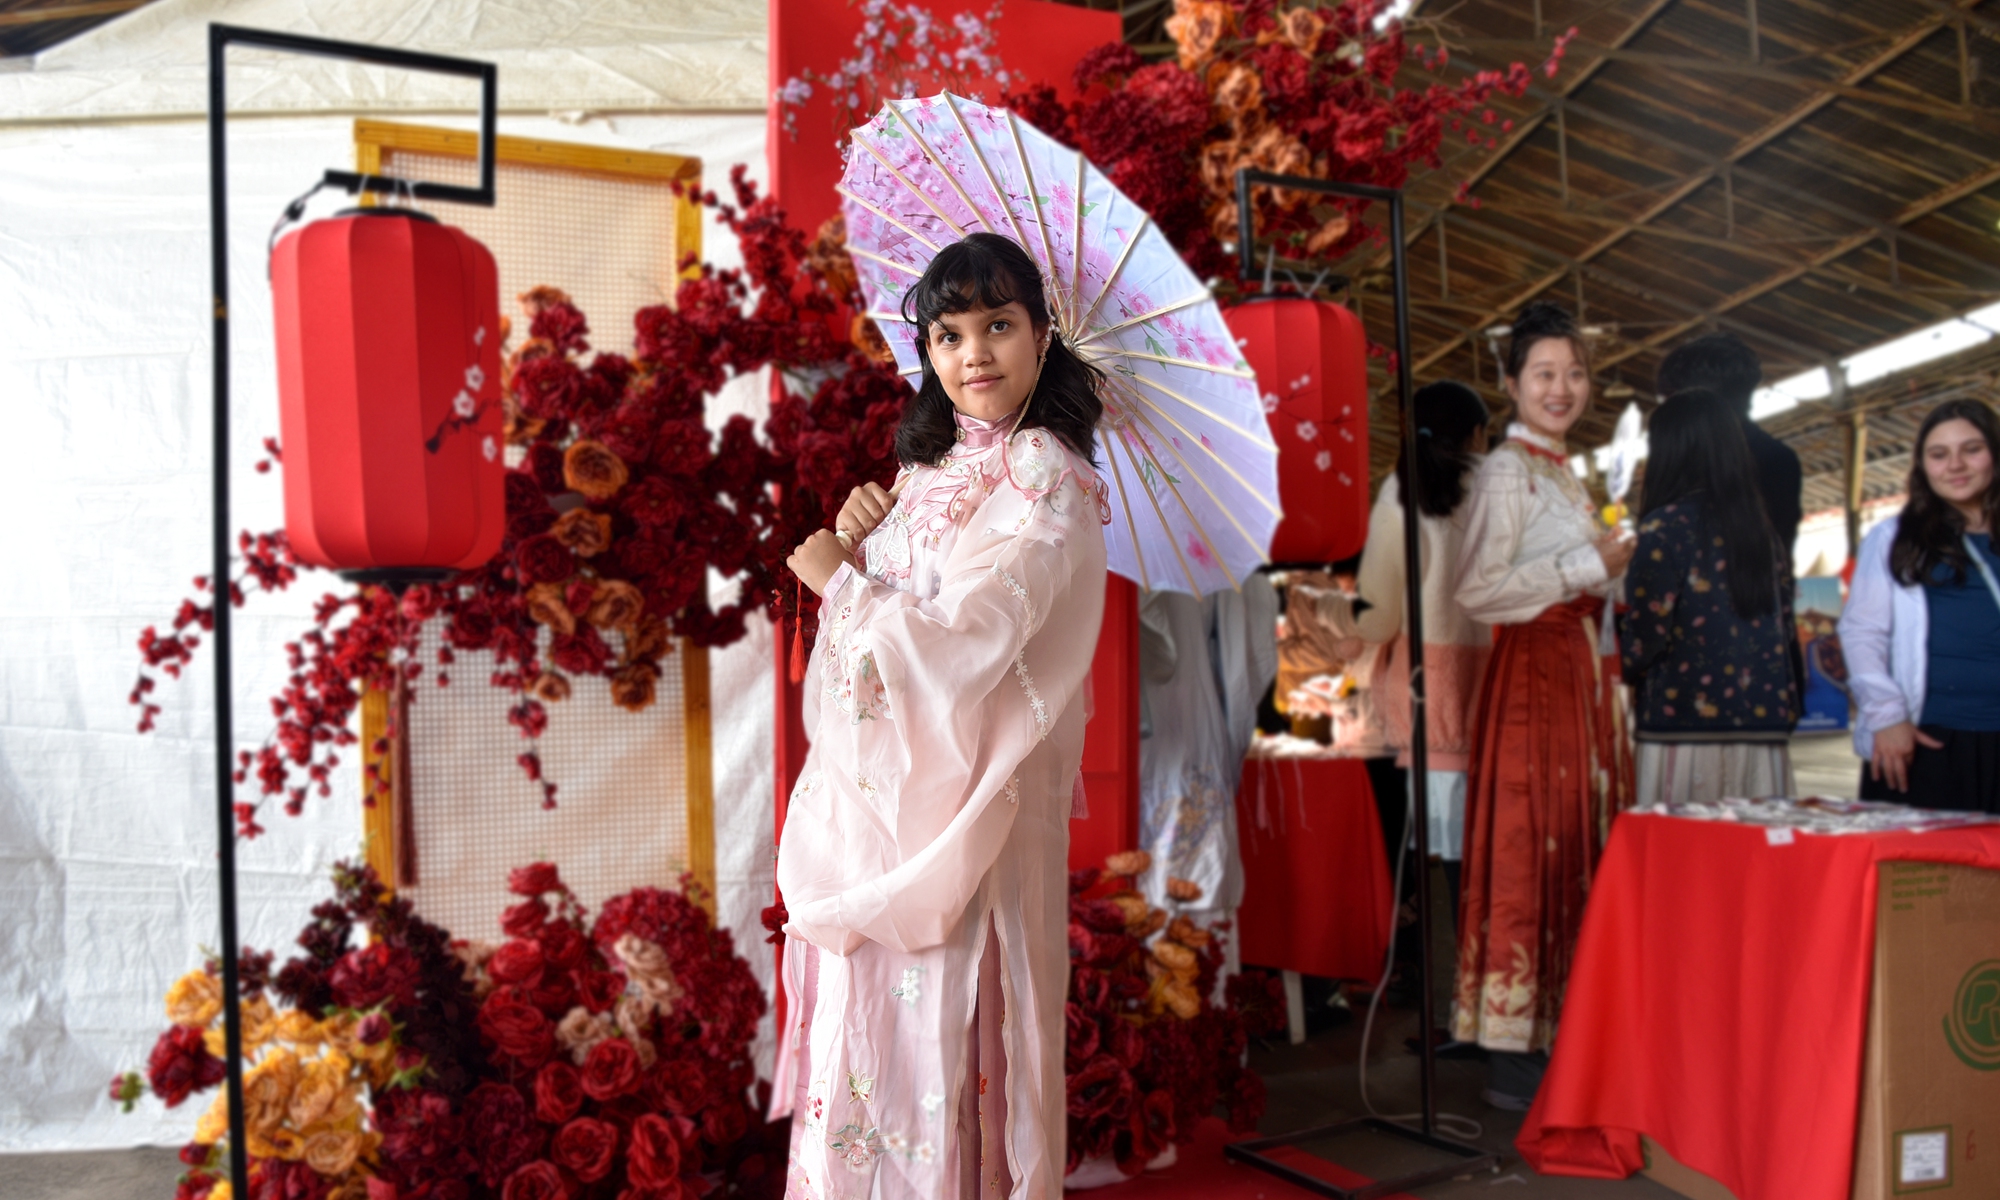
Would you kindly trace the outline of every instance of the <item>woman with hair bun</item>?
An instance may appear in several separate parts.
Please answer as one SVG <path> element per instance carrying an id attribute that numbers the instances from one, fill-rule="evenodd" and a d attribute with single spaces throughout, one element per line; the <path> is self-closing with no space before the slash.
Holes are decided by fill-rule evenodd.
<path id="1" fill-rule="evenodd" d="M 1581 329 L 1563 308 L 1538 302 L 1524 311 L 1512 326 L 1504 384 L 1517 409 L 1506 439 L 1473 476 L 1455 596 L 1468 618 L 1494 625 L 1494 643 L 1477 703 L 1470 767 L 1453 1036 L 1491 1050 L 1488 1101 L 1499 1107 L 1525 1109 L 1531 1101 L 1553 1039 L 1588 887 L 1613 816 L 1631 803 L 1631 761 L 1615 689 L 1617 673 L 1606 669 L 1597 649 L 1604 598 L 1632 558 L 1632 541 L 1600 524 L 1591 496 L 1569 468 L 1566 435 L 1591 404 L 1588 352 Z"/>
<path id="2" fill-rule="evenodd" d="M 1100 376 L 1069 349 L 1050 315 L 1040 271 L 1016 242 L 980 232 L 942 248 L 905 298 L 924 374 L 895 439 L 903 468 L 896 488 L 858 487 L 829 530 L 814 534 L 788 561 L 797 577 L 822 597 L 820 634 L 804 681 L 805 727 L 812 746 L 790 799 L 776 871 L 785 906 L 787 1027 L 780 1030 L 773 1116 L 794 1115 L 785 1195 L 792 1200 L 968 1200 L 976 1196 L 1058 1197 L 1065 1172 L 1064 1030 L 1068 961 L 1067 831 L 1088 714 L 1084 694 L 1104 605 L 1107 509 L 1091 461 Z"/>

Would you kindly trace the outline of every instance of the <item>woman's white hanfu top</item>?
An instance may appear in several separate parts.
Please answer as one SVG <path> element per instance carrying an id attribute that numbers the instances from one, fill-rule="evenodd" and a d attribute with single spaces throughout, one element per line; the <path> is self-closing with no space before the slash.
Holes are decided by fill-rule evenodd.
<path id="1" fill-rule="evenodd" d="M 803 1038 L 809 1039 L 806 1144 L 792 1150 L 809 1195 L 846 1198 L 939 1197 L 956 1187 L 956 1124 L 980 961 L 989 929 L 999 936 L 1005 1015 L 1007 1143 L 1015 1197 L 1058 1198 L 1064 1167 L 1064 1007 L 1067 983 L 1067 826 L 1088 715 L 1085 692 L 1103 610 L 1108 506 L 1093 469 L 1042 428 L 1025 428 L 1006 440 L 1003 427 L 960 416 L 960 441 L 941 466 L 915 468 L 889 517 L 862 544 L 860 572 L 844 568 L 827 584 L 818 639 L 805 679 L 804 721 L 812 747 L 792 793 L 776 873 L 790 917 L 784 931 L 821 949 L 812 1027 L 781 1030 L 773 1117 L 790 1111 Z M 803 952 L 785 955 L 789 1012 L 800 1012 Z"/>

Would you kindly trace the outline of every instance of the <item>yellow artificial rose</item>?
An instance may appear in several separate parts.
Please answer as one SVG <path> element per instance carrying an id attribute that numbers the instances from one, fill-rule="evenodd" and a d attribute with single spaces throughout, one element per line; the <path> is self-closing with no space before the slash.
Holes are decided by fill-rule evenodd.
<path id="1" fill-rule="evenodd" d="M 267 998 L 260 996 L 240 1005 L 243 1044 L 246 1054 L 267 1045 L 278 1032 L 278 1016 Z"/>
<path id="2" fill-rule="evenodd" d="M 191 1140 L 200 1145 L 215 1145 L 227 1135 L 229 1124 L 227 1090 L 216 1096 L 208 1109 L 198 1121 Z"/>
<path id="3" fill-rule="evenodd" d="M 263 1133 L 253 1130 L 248 1134 L 247 1143 L 248 1152 L 253 1158 L 298 1161 L 303 1158 L 305 1142 L 295 1131 L 279 1127 Z"/>
<path id="4" fill-rule="evenodd" d="M 166 996 L 166 1009 L 169 1020 L 174 1024 L 204 1030 L 221 1012 L 222 1006 L 220 981 L 209 976 L 205 970 L 194 970 L 181 977 L 169 989 Z"/>
<path id="5" fill-rule="evenodd" d="M 214 1185 L 208 1194 L 208 1200 L 232 1200 L 233 1194 L 232 1184 L 229 1180 L 225 1179 Z"/>
<path id="6" fill-rule="evenodd" d="M 291 1127 L 303 1132 L 332 1119 L 337 1103 L 349 1093 L 351 1062 L 340 1050 L 335 1049 L 306 1064 L 289 1102 L 288 1113 Z"/>
<path id="7" fill-rule="evenodd" d="M 314 1134 L 305 1143 L 304 1161 L 313 1171 L 329 1179 L 337 1179 L 347 1174 L 354 1168 L 366 1146 L 366 1139 L 359 1131 L 326 1131 Z"/>
<path id="8" fill-rule="evenodd" d="M 314 1019 L 307 1013 L 297 1010 L 287 1010 L 279 1016 L 275 1036 L 279 1039 L 303 1048 L 318 1045 L 328 1040 L 331 1021 L 323 1022 Z"/>
<path id="9" fill-rule="evenodd" d="M 280 1127 L 303 1074 L 301 1063 L 294 1052 L 280 1048 L 269 1053 L 246 1073 L 243 1084 L 245 1123 L 255 1133 L 268 1136 Z"/>

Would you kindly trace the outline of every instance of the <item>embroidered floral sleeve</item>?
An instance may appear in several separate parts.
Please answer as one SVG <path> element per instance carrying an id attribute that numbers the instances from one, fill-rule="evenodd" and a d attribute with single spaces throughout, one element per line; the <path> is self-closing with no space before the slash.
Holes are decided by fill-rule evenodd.
<path id="1" fill-rule="evenodd" d="M 1648 515 L 1638 528 L 1638 542 L 1627 575 L 1628 610 L 1618 618 L 1623 675 L 1628 683 L 1636 684 L 1652 665 L 1667 656 L 1678 637 L 1676 607 L 1683 589 L 1693 581 L 1702 581 L 1692 557 L 1693 548 L 1688 513 L 1678 505 L 1668 505 Z"/>

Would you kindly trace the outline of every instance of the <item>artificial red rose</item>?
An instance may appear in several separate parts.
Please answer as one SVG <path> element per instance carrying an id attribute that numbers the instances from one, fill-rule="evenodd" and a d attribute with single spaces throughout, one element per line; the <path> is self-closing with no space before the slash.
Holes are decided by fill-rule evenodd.
<path id="1" fill-rule="evenodd" d="M 524 602 L 528 615 L 538 623 L 549 627 L 557 635 L 568 635 L 574 631 L 575 617 L 567 602 L 567 591 L 560 582 L 535 583 L 526 590 Z"/>
<path id="2" fill-rule="evenodd" d="M 552 863 L 538 862 L 511 870 L 508 877 L 508 891 L 514 895 L 526 897 L 536 897 L 563 890 L 558 870 Z"/>
<path id="3" fill-rule="evenodd" d="M 592 1013 L 605 1013 L 610 1011 L 625 991 L 626 981 L 622 976 L 613 972 L 582 968 L 573 972 L 573 980 L 580 1004 Z"/>
<path id="4" fill-rule="evenodd" d="M 578 625 L 571 634 L 553 637 L 550 645 L 549 658 L 557 666 L 573 675 L 590 675 L 602 673 L 611 658 L 610 649 L 596 630 L 588 625 Z"/>
<path id="5" fill-rule="evenodd" d="M 677 1185 L 681 1164 L 681 1146 L 669 1121 L 657 1113 L 646 1113 L 637 1118 L 631 1126 L 627 1155 L 629 1182 L 638 1189 L 665 1189 Z"/>
<path id="6" fill-rule="evenodd" d="M 541 1148 L 542 1134 L 535 1126 L 526 1101 L 518 1090 L 489 1080 L 479 1085 L 464 1099 L 465 1141 L 475 1150 L 481 1179 L 490 1187 L 496 1188 L 518 1168 L 536 1158 Z"/>
<path id="7" fill-rule="evenodd" d="M 572 420 L 585 403 L 587 382 L 583 373 L 574 363 L 558 353 L 522 361 L 516 368 L 512 379 L 514 394 L 524 414 L 531 418 L 564 422 Z"/>
<path id="8" fill-rule="evenodd" d="M 561 450 L 544 442 L 539 442 L 529 448 L 519 471 L 530 476 L 544 494 L 557 494 L 567 490 L 563 475 L 563 459 Z"/>
<path id="9" fill-rule="evenodd" d="M 559 1165 L 574 1173 L 579 1180 L 588 1184 L 602 1178 L 610 1169 L 618 1145 L 618 1129 L 610 1123 L 592 1118 L 577 1118 L 564 1125 L 556 1134 L 551 1145 L 551 1158 Z"/>
<path id="10" fill-rule="evenodd" d="M 580 965 L 588 949 L 588 940 L 571 925 L 563 922 L 545 927 L 539 934 L 540 949 L 550 969 L 558 971 L 568 971 Z"/>
<path id="11" fill-rule="evenodd" d="M 556 1165 L 545 1160 L 539 1160 L 523 1165 L 507 1178 L 502 1191 L 502 1200 L 567 1200 L 569 1189 Z"/>
<path id="12" fill-rule="evenodd" d="M 580 353 L 588 349 L 587 337 L 589 330 L 585 317 L 565 295 L 561 300 L 550 299 L 533 314 L 530 327 L 530 336 L 546 340 L 563 352 Z"/>
<path id="13" fill-rule="evenodd" d="M 551 534 L 580 557 L 587 558 L 595 556 L 610 544 L 612 520 L 608 514 L 598 513 L 586 508 L 578 508 L 565 513 L 555 521 Z"/>
<path id="14" fill-rule="evenodd" d="M 509 907 L 504 911 L 502 919 L 502 931 L 511 938 L 526 938 L 535 936 L 549 917 L 550 911 L 546 903 L 537 896 L 521 903 Z"/>
<path id="15" fill-rule="evenodd" d="M 1080 1065 L 1095 1055 L 1099 1046 L 1101 1029 L 1095 1016 L 1072 1001 L 1066 1004 L 1066 1055 L 1073 1064 Z"/>
<path id="16" fill-rule="evenodd" d="M 574 443 L 564 452 L 565 481 L 570 488 L 593 499 L 605 499 L 616 493 L 629 479 L 629 471 L 625 462 L 601 443 L 585 438 Z"/>
<path id="17" fill-rule="evenodd" d="M 652 662 L 635 662 L 619 669 L 612 677 L 611 694 L 615 703 L 628 711 L 637 712 L 649 707 L 655 701 L 659 668 Z"/>
<path id="18" fill-rule="evenodd" d="M 675 479 L 661 473 L 652 473 L 628 486 L 618 498 L 618 508 L 637 524 L 648 529 L 659 529 L 670 526 L 687 513 L 688 506 Z"/>
<path id="19" fill-rule="evenodd" d="M 505 478 L 505 515 L 507 536 L 516 541 L 524 540 L 548 529 L 555 519 L 555 514 L 538 482 L 534 478 L 517 471 L 509 471 Z"/>
<path id="20" fill-rule="evenodd" d="M 1151 1089 L 1133 1108 L 1129 1123 L 1131 1133 L 1132 1155 L 1120 1163 L 1121 1168 L 1135 1167 L 1139 1170 L 1173 1143 L 1176 1132 L 1173 1095 L 1166 1087 Z"/>
<path id="21" fill-rule="evenodd" d="M 494 1046 L 497 1052 L 526 1066 L 538 1066 L 549 1058 L 554 1049 L 554 1029 L 547 1016 L 522 996 L 517 987 L 500 987 L 488 996 L 481 1007 L 477 1020 L 478 1029 Z"/>
<path id="22" fill-rule="evenodd" d="M 636 624 L 644 609 L 644 598 L 636 586 L 621 580 L 610 580 L 600 584 L 593 595 L 586 619 L 600 629 L 629 630 Z"/>
<path id="23" fill-rule="evenodd" d="M 407 1008 L 415 1004 L 421 968 L 408 953 L 379 942 L 348 952 L 335 965 L 329 977 L 335 1000 L 342 1007 L 359 1010 L 373 1007 L 384 1002 Z"/>
<path id="24" fill-rule="evenodd" d="M 1147 1059 L 1145 1036 L 1129 1022 L 1120 1020 L 1113 1023 L 1109 1037 L 1103 1043 L 1102 1050 L 1110 1054 L 1129 1069 L 1136 1069 Z"/>
<path id="25" fill-rule="evenodd" d="M 629 1041 L 621 1037 L 613 1037 L 600 1042 L 592 1048 L 582 1068 L 582 1087 L 587 1096 L 600 1101 L 608 1101 L 631 1092 L 638 1084 L 642 1065 L 637 1052 Z"/>
<path id="26" fill-rule="evenodd" d="M 537 941 L 523 938 L 509 941 L 498 950 L 487 963 L 488 973 L 497 984 L 518 986 L 524 989 L 534 989 L 541 981 L 545 968 L 545 959 L 541 945 Z"/>
<path id="27" fill-rule="evenodd" d="M 175 1024 L 159 1037 L 148 1059 L 147 1083 L 168 1108 L 178 1107 L 190 1094 L 218 1085 L 226 1075 L 226 1062 L 212 1055 L 206 1048 L 203 1029 Z"/>
<path id="28" fill-rule="evenodd" d="M 385 1042 L 394 1034 L 394 1022 L 380 1011 L 369 1014 L 356 1024 L 354 1030 L 354 1039 L 360 1045 L 373 1047 Z"/>
<path id="29" fill-rule="evenodd" d="M 1123 1064 L 1108 1054 L 1099 1054 L 1087 1061 L 1081 1070 L 1066 1075 L 1067 1111 L 1071 1117 L 1088 1120 L 1096 1117 L 1108 1115 L 1122 1120 L 1129 1111 L 1134 1089 L 1133 1080 Z"/>
<path id="30" fill-rule="evenodd" d="M 573 1066 L 558 1059 L 543 1066 L 534 1081 L 535 1113 L 537 1119 L 550 1125 L 560 1125 L 575 1116 L 580 1109 L 584 1099 L 580 1075 Z"/>
<path id="31" fill-rule="evenodd" d="M 495 635 L 495 620 L 490 610 L 477 604 L 463 603 L 451 611 L 444 635 L 451 646 L 460 650 L 486 649 L 492 642 Z"/>
<path id="32" fill-rule="evenodd" d="M 541 583 L 557 583 L 569 578 L 576 569 L 575 558 L 571 551 L 551 535 L 539 534 L 520 542 L 515 551 L 515 566 L 518 579 L 523 585 L 530 586 Z"/>

